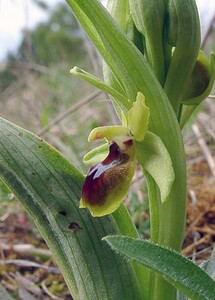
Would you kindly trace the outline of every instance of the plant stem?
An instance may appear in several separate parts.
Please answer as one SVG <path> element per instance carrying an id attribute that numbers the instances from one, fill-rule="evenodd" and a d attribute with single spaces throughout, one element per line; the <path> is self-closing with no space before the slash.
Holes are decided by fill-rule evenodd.
<path id="1" fill-rule="evenodd" d="M 172 300 L 176 299 L 176 289 L 171 286 L 173 285 L 171 285 L 160 276 L 156 274 L 151 274 L 154 275 L 153 281 L 151 281 L 150 289 L 150 293 L 149 300 Z"/>
<path id="2" fill-rule="evenodd" d="M 156 244 L 170 248 L 180 252 L 184 236 L 186 204 L 186 172 L 185 157 L 183 147 L 178 147 L 177 153 L 173 149 L 171 145 L 166 145 L 171 156 L 175 174 L 175 182 L 174 182 L 169 196 L 166 202 L 162 203 L 160 197 L 160 192 L 153 178 L 145 172 L 148 185 L 150 205 L 150 219 L 151 241 Z M 151 271 L 150 280 L 150 293 L 149 300 L 164 300 L 169 299 L 174 300 L 176 294 L 174 288 L 159 276 L 152 272 Z M 178 136 L 178 143 L 181 138 L 181 136 Z M 171 295 L 168 299 L 166 295 Z M 177 160 L 179 156 L 181 160 Z"/>
<path id="3" fill-rule="evenodd" d="M 121 234 L 135 238 L 139 238 L 138 232 L 133 222 L 132 221 L 128 212 L 124 205 L 122 204 L 112 215 L 117 225 L 120 230 Z M 132 264 L 134 271 L 136 275 L 137 282 L 139 286 L 142 299 L 147 299 L 149 294 L 149 279 L 150 273 L 149 269 L 142 265 L 134 261 L 133 260 Z"/>

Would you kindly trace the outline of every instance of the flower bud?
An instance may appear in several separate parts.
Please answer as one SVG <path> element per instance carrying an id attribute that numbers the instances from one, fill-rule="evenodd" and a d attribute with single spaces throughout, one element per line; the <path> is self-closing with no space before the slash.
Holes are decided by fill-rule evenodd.
<path id="1" fill-rule="evenodd" d="M 188 105 L 197 105 L 206 98 L 209 94 L 213 86 L 215 74 L 215 55 L 213 54 L 212 53 L 211 58 L 210 65 L 208 60 L 204 55 L 202 51 L 200 51 L 194 68 L 187 85 L 184 93 L 182 103 Z"/>

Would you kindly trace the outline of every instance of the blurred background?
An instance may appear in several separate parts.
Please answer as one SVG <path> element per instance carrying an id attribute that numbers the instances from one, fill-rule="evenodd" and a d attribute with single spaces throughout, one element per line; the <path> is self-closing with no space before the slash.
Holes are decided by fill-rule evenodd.
<path id="1" fill-rule="evenodd" d="M 70 69 L 76 65 L 102 78 L 101 58 L 81 28 L 64 0 L 0 0 L 0 116 L 9 120 L 37 134 L 50 143 L 68 158 L 80 171 L 87 173 L 87 168 L 82 162 L 83 155 L 87 153 L 92 147 L 87 141 L 88 134 L 94 127 L 104 125 L 117 124 L 118 120 L 108 99 L 106 94 L 102 93 L 69 73 Z M 54 270 L 48 267 L 55 264 L 42 239 L 32 223 L 6 186 L 0 181 L 0 280 L 5 288 L 11 292 L 16 299 L 70 299 L 63 280 L 56 267 Z M 195 113 L 189 125 L 183 133 L 185 142 L 188 167 L 188 199 L 187 228 L 183 253 L 199 262 L 210 254 L 215 237 L 215 106 L 213 89 L 210 99 L 206 99 Z M 147 191 L 143 176 L 139 170 L 134 179 L 128 197 L 125 202 L 129 209 L 141 235 L 149 239 L 149 219 Z M 210 51 L 215 51 L 215 0 L 197 0 L 201 20 L 202 38 L 202 47 L 209 58 Z M 28 291 L 29 281 L 35 286 L 39 287 L 40 291 L 35 287 L 34 293 Z M 33 262 L 39 263 L 37 267 L 32 267 Z M 26 244 L 31 250 L 27 251 Z M 36 255 L 35 249 L 40 250 Z M 37 291 L 40 296 L 36 297 Z"/>

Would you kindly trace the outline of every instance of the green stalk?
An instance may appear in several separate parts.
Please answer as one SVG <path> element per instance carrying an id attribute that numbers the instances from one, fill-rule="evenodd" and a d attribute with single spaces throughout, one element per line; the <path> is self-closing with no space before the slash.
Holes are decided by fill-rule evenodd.
<path id="1" fill-rule="evenodd" d="M 128 98 L 133 102 L 136 98 L 137 92 L 142 92 L 146 98 L 146 103 L 151 112 L 150 125 L 150 130 L 161 138 L 167 149 L 171 157 L 176 178 L 168 201 L 164 204 L 159 203 L 160 199 L 154 199 L 160 207 L 159 218 L 159 232 L 158 243 L 174 249 L 180 251 L 184 235 L 186 192 L 186 173 L 185 158 L 181 133 L 175 114 L 164 92 L 144 57 L 133 44 L 128 41 L 125 36 L 110 16 L 100 4 L 98 1 L 93 0 L 89 1 L 83 0 L 67 0 L 84 27 L 102 54 L 126 93 Z M 159 287 L 161 291 L 157 293 L 163 296 L 158 300 L 167 299 L 162 295 L 162 291 L 166 287 L 166 283 L 162 281 Z M 168 286 L 169 290 L 175 290 L 172 286 Z"/>
<path id="2" fill-rule="evenodd" d="M 113 217 L 122 235 L 130 236 L 131 237 L 136 238 L 140 237 L 135 226 L 132 222 L 128 212 L 124 205 L 120 205 L 120 207 L 113 213 Z M 149 269 L 133 260 L 132 265 L 136 275 L 138 285 L 141 292 L 141 299 L 148 299 L 149 295 L 150 278 L 150 274 Z"/>
<path id="3" fill-rule="evenodd" d="M 149 201 L 150 217 L 150 239 L 154 244 L 158 243 L 159 239 L 159 209 L 158 200 L 160 196 L 159 193 L 159 191 L 155 182 L 153 178 L 146 172 L 144 172 L 144 174 L 147 180 L 148 188 Z"/>

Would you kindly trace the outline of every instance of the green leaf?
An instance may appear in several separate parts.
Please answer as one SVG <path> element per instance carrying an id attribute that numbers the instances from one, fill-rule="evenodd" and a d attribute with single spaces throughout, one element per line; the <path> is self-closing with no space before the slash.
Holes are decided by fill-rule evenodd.
<path id="1" fill-rule="evenodd" d="M 172 35 L 176 35 L 175 40 L 174 46 L 175 46 L 170 65 L 167 73 L 165 82 L 164 89 L 176 112 L 178 111 L 183 95 L 185 89 L 191 74 L 195 65 L 196 59 L 198 55 L 200 46 L 201 38 L 199 18 L 196 2 L 195 0 L 182 0 L 178 1 L 174 0 L 168 0 L 167 3 L 167 12 L 169 16 L 169 29 L 167 26 L 167 31 L 170 30 Z M 175 20 L 172 22 L 171 20 Z"/>
<path id="2" fill-rule="evenodd" d="M 132 17 L 138 30 L 142 35 L 142 41 L 145 45 L 144 53 L 159 81 L 163 84 L 165 76 L 164 75 L 165 71 L 164 62 L 163 37 L 163 29 L 165 10 L 164 0 L 129 0 Z"/>
<path id="3" fill-rule="evenodd" d="M 119 234 L 122 232 L 117 225 L 120 220 L 120 214 L 115 219 L 111 216 L 103 218 L 92 218 L 87 211 L 78 208 L 81 195 L 81 190 L 84 178 L 80 172 L 56 150 L 45 142 L 29 132 L 3 119 L 0 119 L 0 175 L 32 217 L 35 223 L 53 254 L 60 268 L 74 299 L 80 300 L 91 299 L 130 299 L 134 298 L 140 299 L 139 291 L 133 269 L 130 265 L 113 253 L 100 239 L 108 234 Z M 136 233 L 130 221 L 130 226 L 124 228 L 124 235 L 128 230 L 134 237 Z"/>
<path id="4" fill-rule="evenodd" d="M 180 291 L 193 300 L 213 300 L 215 293 L 215 283 L 209 275 L 189 260 L 174 251 L 168 249 L 148 242 L 140 239 L 135 239 L 123 236 L 109 236 L 104 238 L 113 249 L 124 256 L 145 265 L 161 275 Z"/>
<path id="5" fill-rule="evenodd" d="M 135 146 L 137 153 L 137 158 L 143 169 L 147 171 L 152 177 L 156 183 L 159 188 L 161 196 L 161 202 L 163 203 L 167 200 L 175 178 L 174 170 L 172 164 L 171 158 L 165 146 L 160 138 L 156 135 L 148 131 L 145 136 L 144 140 L 141 142 L 135 142 Z"/>

